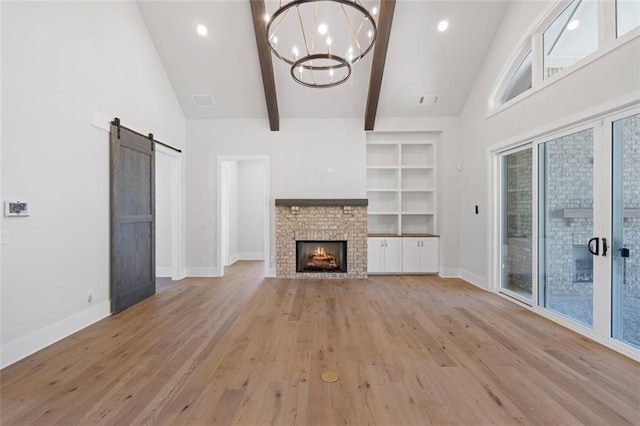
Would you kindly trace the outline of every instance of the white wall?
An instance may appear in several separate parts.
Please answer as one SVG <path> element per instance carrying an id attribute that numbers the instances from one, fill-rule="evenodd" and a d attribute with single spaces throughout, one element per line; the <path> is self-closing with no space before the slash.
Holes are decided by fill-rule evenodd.
<path id="1" fill-rule="evenodd" d="M 243 120 L 187 120 L 187 142 L 189 153 L 187 165 L 187 266 L 198 273 L 215 275 L 217 271 L 216 256 L 216 202 L 216 164 L 218 155 L 265 155 L 270 157 L 271 231 L 272 247 L 268 257 L 275 256 L 275 210 L 273 199 L 280 198 L 366 198 L 366 141 L 361 119 L 281 120 L 280 132 L 271 132 L 265 119 L 247 119 Z M 201 263 L 201 256 L 205 257 L 205 263 Z"/>
<path id="2" fill-rule="evenodd" d="M 264 188 L 265 162 L 261 160 L 243 160 L 238 162 L 238 220 L 239 224 L 238 235 L 238 244 L 239 258 L 247 260 L 259 260 L 264 259 L 264 216 L 265 212 L 264 199 Z"/>
<path id="3" fill-rule="evenodd" d="M 119 116 L 125 125 L 146 133 L 151 132 L 161 141 L 184 148 L 185 120 L 135 3 L 129 2 L 76 2 L 60 3 L 2 2 L 2 197 L 28 200 L 31 217 L 2 220 L 11 240 L 2 250 L 2 365 L 6 365 L 109 314 L 109 133 L 90 124 L 93 110 L 107 117 Z M 90 305 L 87 298 L 89 289 L 94 291 L 94 302 Z"/>
<path id="4" fill-rule="evenodd" d="M 486 286 L 487 269 L 486 242 L 488 236 L 486 228 L 487 173 L 486 166 L 488 146 L 532 134 L 551 123 L 559 123 L 570 117 L 595 110 L 615 99 L 632 96 L 640 97 L 640 39 L 636 38 L 615 50 L 545 87 L 525 99 L 487 119 L 485 108 L 487 98 L 503 67 L 532 25 L 547 6 L 547 2 L 530 1 L 524 2 L 511 2 L 461 115 L 460 155 L 462 164 L 460 206 L 460 265 L 463 277 L 481 286 Z M 475 216 L 474 205 L 480 205 L 480 214 Z"/>
<path id="5" fill-rule="evenodd" d="M 270 157 L 271 191 L 271 252 L 264 256 L 269 261 L 275 254 L 275 213 L 273 198 L 366 198 L 366 135 L 361 119 L 320 120 L 281 120 L 281 131 L 269 132 L 267 120 L 187 120 L 187 135 L 189 155 L 187 162 L 187 201 L 189 205 L 187 223 L 187 238 L 188 242 L 187 263 L 189 269 L 203 275 L 217 273 L 216 254 L 216 163 L 218 155 L 266 155 Z M 459 190 L 459 161 L 458 138 L 459 118 L 378 118 L 376 124 L 376 131 L 425 131 L 438 133 L 438 184 L 439 188 L 438 227 L 441 238 L 441 274 L 458 276 L 459 249 L 458 216 Z M 205 256 L 205 264 L 201 263 L 201 256 Z"/>

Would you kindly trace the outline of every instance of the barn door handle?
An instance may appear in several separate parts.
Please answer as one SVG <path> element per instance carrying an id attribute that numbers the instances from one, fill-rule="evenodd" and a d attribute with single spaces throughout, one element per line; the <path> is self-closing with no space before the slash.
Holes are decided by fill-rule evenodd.
<path id="1" fill-rule="evenodd" d="M 587 247 L 589 251 L 592 255 L 598 256 L 599 254 L 599 240 L 601 240 L 597 237 L 595 237 L 590 239 L 587 245 Z M 594 240 L 595 242 L 595 252 L 592 248 L 591 245 Z"/>

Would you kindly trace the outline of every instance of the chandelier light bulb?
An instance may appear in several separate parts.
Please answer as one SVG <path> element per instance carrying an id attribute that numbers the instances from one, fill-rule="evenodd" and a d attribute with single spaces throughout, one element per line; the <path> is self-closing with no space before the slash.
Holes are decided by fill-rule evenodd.
<path id="1" fill-rule="evenodd" d="M 317 30 L 320 35 L 324 35 L 327 34 L 328 30 L 328 26 L 324 23 L 320 23 L 322 24 L 319 24 Z"/>
<path id="2" fill-rule="evenodd" d="M 332 69 L 329 70 L 329 75 L 332 77 L 334 74 L 334 70 Z"/>
<path id="3" fill-rule="evenodd" d="M 326 42 L 326 43 L 329 47 L 332 43 L 332 39 L 329 37 L 327 37 Z"/>
<path id="4" fill-rule="evenodd" d="M 278 37 L 276 36 L 274 36 L 272 40 L 274 45 L 277 45 L 278 41 Z"/>
<path id="5" fill-rule="evenodd" d="M 373 33 L 371 30 L 367 32 L 369 33 L 367 34 L 369 39 L 371 39 L 373 34 Z"/>
<path id="6" fill-rule="evenodd" d="M 269 22 L 270 18 L 269 14 L 265 14 L 264 18 L 267 23 Z"/>
<path id="7" fill-rule="evenodd" d="M 372 10 L 372 14 L 375 15 L 376 15 L 378 11 L 377 7 L 374 7 Z"/>
<path id="8" fill-rule="evenodd" d="M 297 59 L 298 55 L 299 55 L 299 51 L 297 47 L 295 45 L 292 50 L 292 52 L 295 58 Z"/>
<path id="9" fill-rule="evenodd" d="M 578 19 L 575 19 L 570 22 L 569 23 L 566 28 L 571 31 L 574 30 L 579 26 L 580 22 Z"/>

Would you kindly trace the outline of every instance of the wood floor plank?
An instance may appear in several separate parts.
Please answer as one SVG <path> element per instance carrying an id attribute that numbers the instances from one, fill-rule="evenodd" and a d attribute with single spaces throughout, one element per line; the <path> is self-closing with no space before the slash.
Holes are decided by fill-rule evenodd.
<path id="1" fill-rule="evenodd" d="M 161 281 L 156 295 L 119 314 L 103 320 L 1 371 L 0 423 L 4 425 L 49 424 L 257 425 L 266 424 L 291 425 L 375 424 L 384 425 L 497 425 L 581 424 L 640 425 L 640 365 L 496 295 L 484 292 L 458 279 L 443 279 L 433 276 L 377 276 L 364 280 L 288 280 L 262 278 L 262 262 L 239 262 L 226 269 L 225 278 L 190 278 L 179 282 Z M 325 383 L 319 378 L 326 369 L 340 374 L 337 383 Z"/>

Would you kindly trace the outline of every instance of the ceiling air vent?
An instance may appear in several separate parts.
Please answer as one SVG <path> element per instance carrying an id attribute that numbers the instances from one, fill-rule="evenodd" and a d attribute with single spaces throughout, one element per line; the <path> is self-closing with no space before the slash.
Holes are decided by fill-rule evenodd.
<path id="1" fill-rule="evenodd" d="M 421 105 L 432 105 L 437 104 L 439 100 L 439 96 L 437 95 L 424 95 L 419 97 L 418 104 Z"/>
<path id="2" fill-rule="evenodd" d="M 204 108 L 213 108 L 215 105 L 213 98 L 211 95 L 192 95 L 193 102 L 195 107 Z"/>

